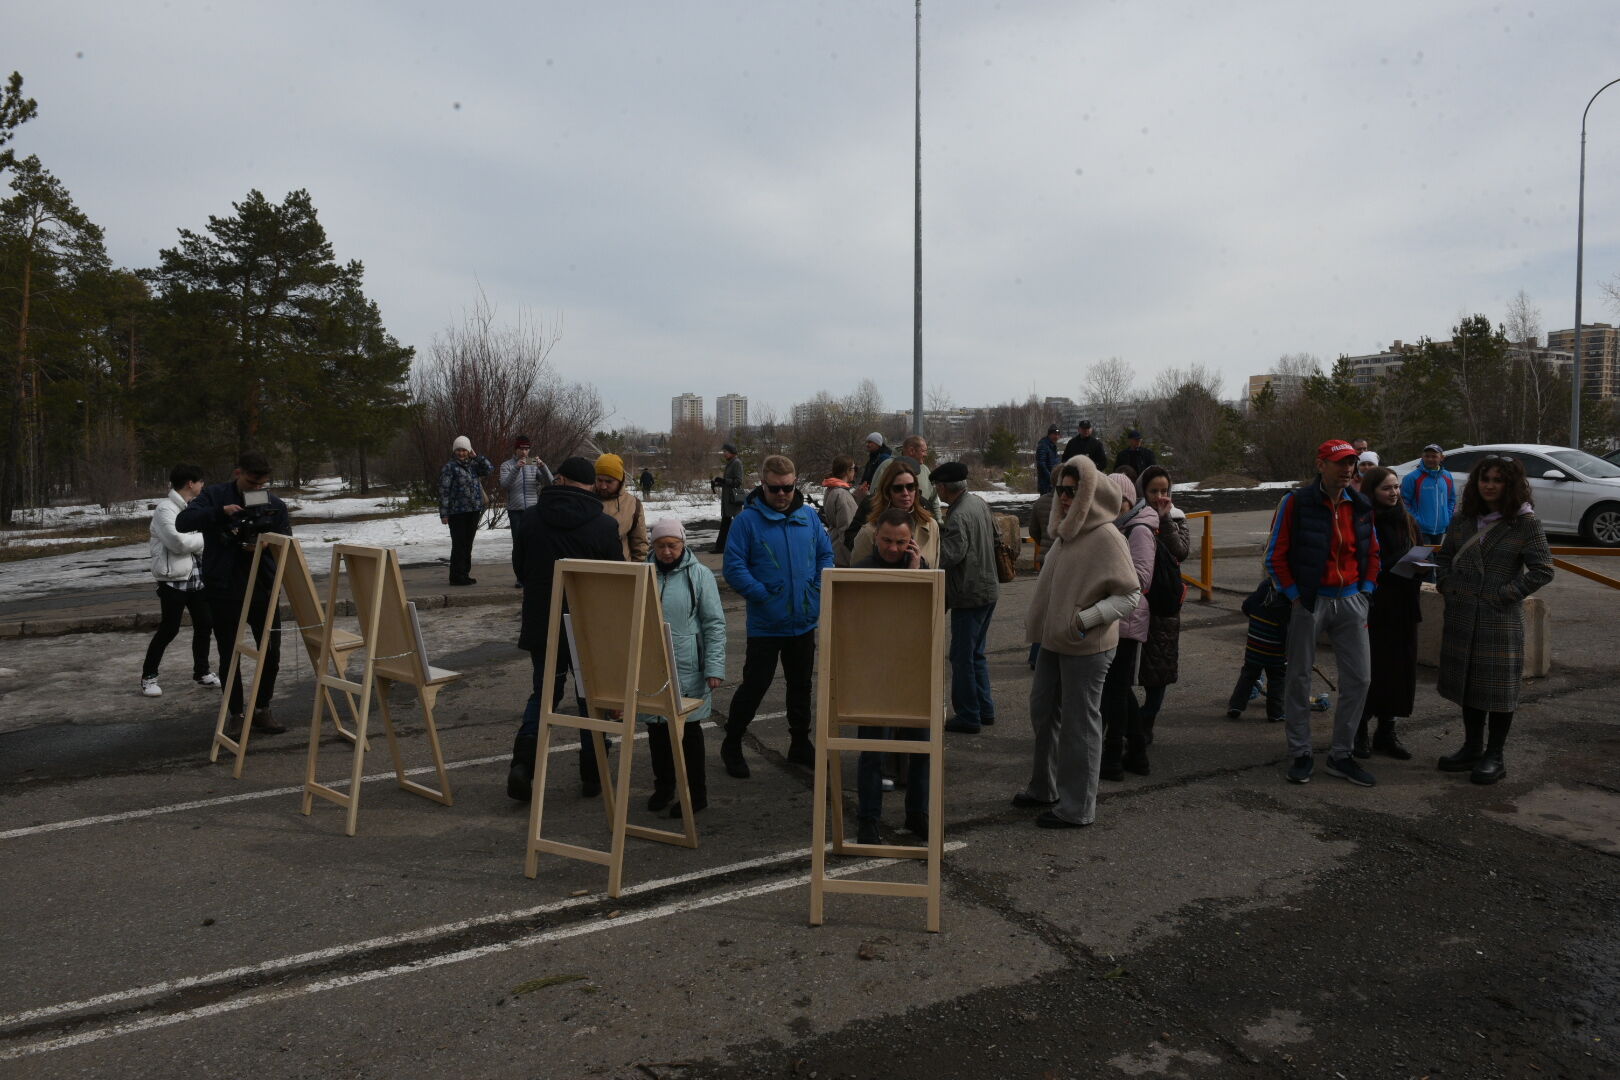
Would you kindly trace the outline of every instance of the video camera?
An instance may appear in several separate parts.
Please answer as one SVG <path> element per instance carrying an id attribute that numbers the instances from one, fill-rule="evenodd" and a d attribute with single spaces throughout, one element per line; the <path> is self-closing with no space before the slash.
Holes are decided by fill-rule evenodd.
<path id="1" fill-rule="evenodd" d="M 243 508 L 229 517 L 226 529 L 227 534 L 245 550 L 253 549 L 259 535 L 274 530 L 277 514 L 275 507 L 271 504 L 268 489 L 243 491 Z"/>

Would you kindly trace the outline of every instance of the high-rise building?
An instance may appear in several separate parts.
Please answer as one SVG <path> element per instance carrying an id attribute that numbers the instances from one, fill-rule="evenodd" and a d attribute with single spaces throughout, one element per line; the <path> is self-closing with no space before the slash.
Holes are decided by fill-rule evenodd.
<path id="1" fill-rule="evenodd" d="M 735 394 L 725 394 L 716 398 L 715 424 L 717 431 L 723 436 L 728 436 L 748 425 L 748 400 L 746 396 Z"/>
<path id="2" fill-rule="evenodd" d="M 1581 376 L 1584 392 L 1605 398 L 1610 398 L 1620 395 L 1620 329 L 1605 323 L 1582 324 L 1581 343 Z M 1569 354 L 1573 358 L 1574 332 L 1573 328 L 1549 332 L 1546 347 L 1549 352 Z"/>
<path id="3" fill-rule="evenodd" d="M 672 398 L 671 427 L 672 432 L 684 426 L 703 424 L 703 397 L 689 392 Z"/>
<path id="4" fill-rule="evenodd" d="M 1304 385 L 1304 377 L 1296 374 L 1271 374 L 1251 375 L 1248 380 L 1248 401 L 1254 401 L 1269 383 L 1274 393 L 1280 398 L 1287 399 L 1297 395 Z"/>

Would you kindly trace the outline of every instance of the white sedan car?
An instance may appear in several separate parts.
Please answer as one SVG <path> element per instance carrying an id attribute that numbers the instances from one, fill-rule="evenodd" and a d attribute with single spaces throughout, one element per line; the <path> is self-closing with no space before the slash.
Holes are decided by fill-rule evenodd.
<path id="1" fill-rule="evenodd" d="M 1620 466 L 1577 449 L 1546 445 L 1522 444 L 1467 446 L 1446 452 L 1444 466 L 1456 478 L 1459 500 L 1468 475 L 1483 459 L 1493 456 L 1511 457 L 1524 464 L 1536 510 L 1547 533 L 1578 534 L 1590 544 L 1607 547 L 1620 546 Z M 1403 477 L 1421 464 L 1420 458 L 1393 467 Z"/>

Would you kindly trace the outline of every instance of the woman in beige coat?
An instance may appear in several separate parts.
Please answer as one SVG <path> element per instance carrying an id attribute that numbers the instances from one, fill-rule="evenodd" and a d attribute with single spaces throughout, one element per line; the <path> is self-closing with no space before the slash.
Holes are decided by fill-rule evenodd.
<path id="1" fill-rule="evenodd" d="M 1111 525 L 1120 509 L 1120 493 L 1087 456 L 1077 455 L 1062 466 L 1055 481 L 1056 496 L 1047 528 L 1050 542 L 1026 616 L 1026 641 L 1040 644 L 1029 698 L 1034 737 L 1034 760 L 1030 785 L 1012 798 L 1014 806 L 1047 808 L 1035 821 L 1042 828 L 1064 828 L 1088 825 L 1094 820 L 1103 735 L 1100 707 L 1102 688 L 1118 642 L 1118 620 L 1134 611 L 1142 595 L 1125 537 Z"/>
<path id="2" fill-rule="evenodd" d="M 881 471 L 880 486 L 874 489 L 868 521 L 857 534 L 851 547 L 850 566 L 857 566 L 870 555 L 875 544 L 874 522 L 889 508 L 897 508 L 911 514 L 913 525 L 913 537 L 928 568 L 939 567 L 939 524 L 925 506 L 920 495 L 919 475 L 903 462 Z"/>

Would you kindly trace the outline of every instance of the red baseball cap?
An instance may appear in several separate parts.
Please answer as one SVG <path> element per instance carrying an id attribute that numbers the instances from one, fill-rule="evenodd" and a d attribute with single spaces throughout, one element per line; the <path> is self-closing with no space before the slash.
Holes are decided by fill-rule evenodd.
<path id="1" fill-rule="evenodd" d="M 1347 459 L 1356 459 L 1359 455 L 1351 444 L 1341 439 L 1330 439 L 1320 444 L 1317 453 L 1317 461 L 1341 461 Z"/>

